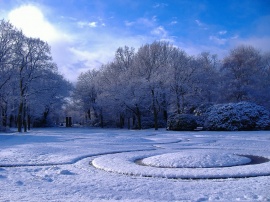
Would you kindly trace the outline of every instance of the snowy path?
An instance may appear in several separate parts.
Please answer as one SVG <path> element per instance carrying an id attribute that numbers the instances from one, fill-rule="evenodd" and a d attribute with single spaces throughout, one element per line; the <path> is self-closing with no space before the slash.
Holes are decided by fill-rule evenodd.
<path id="1" fill-rule="evenodd" d="M 127 201 L 181 201 L 185 200 L 198 201 L 214 200 L 229 201 L 245 200 L 250 201 L 270 201 L 270 162 L 266 160 L 270 158 L 270 132 L 170 132 L 163 130 L 156 131 L 152 130 L 135 131 L 121 130 L 81 129 L 75 128 L 63 129 L 46 129 L 34 130 L 26 134 L 0 134 L 0 185 L 0 201 L 112 201 L 116 200 Z M 258 164 L 249 164 L 252 156 L 260 156 L 265 161 Z M 136 163 L 139 159 L 143 161 L 143 165 Z M 195 179 L 204 178 L 211 178 L 198 180 L 187 180 L 191 178 Z M 212 178 L 229 178 L 227 179 L 210 179 Z"/>

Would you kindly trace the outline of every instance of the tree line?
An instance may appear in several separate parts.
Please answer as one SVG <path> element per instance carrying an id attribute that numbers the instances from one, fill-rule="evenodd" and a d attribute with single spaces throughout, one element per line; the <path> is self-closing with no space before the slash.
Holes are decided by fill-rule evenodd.
<path id="1" fill-rule="evenodd" d="M 72 101 L 73 108 L 80 112 L 80 121 L 89 125 L 97 125 L 103 127 L 125 127 L 138 129 L 152 127 L 156 129 L 166 126 L 168 117 L 177 114 L 192 114 L 194 110 L 202 105 L 246 101 L 252 102 L 266 107 L 270 109 L 270 53 L 263 53 L 251 46 L 241 45 L 231 50 L 228 55 L 219 61 L 216 55 L 208 52 L 204 52 L 196 56 L 191 56 L 179 48 L 168 42 L 162 41 L 155 41 L 154 43 L 142 45 L 136 52 L 134 48 L 125 46 L 118 48 L 112 61 L 104 65 L 98 70 L 90 70 L 81 74 L 78 78 L 75 88 L 73 92 Z"/>
<path id="2" fill-rule="evenodd" d="M 66 97 L 68 97 L 72 86 L 63 76 L 58 73 L 57 66 L 53 61 L 51 56 L 50 47 L 47 43 L 37 38 L 26 37 L 23 33 L 8 22 L 1 20 L 0 23 L 0 116 L 0 128 L 17 127 L 19 132 L 29 130 L 31 125 L 41 126 L 45 126 L 49 124 L 48 121 L 57 121 L 61 112 L 61 108 L 64 102 Z"/>
<path id="3" fill-rule="evenodd" d="M 168 117 L 180 114 L 192 114 L 198 108 L 204 105 L 245 101 L 256 103 L 270 109 L 270 53 L 263 53 L 251 46 L 241 45 L 231 50 L 227 56 L 220 61 L 215 54 L 204 52 L 196 56 L 189 55 L 183 50 L 166 41 L 156 41 L 150 44 L 143 45 L 137 50 L 127 46 L 118 48 L 112 61 L 103 65 L 97 70 L 90 70 L 81 74 L 78 78 L 75 88 L 57 71 L 57 65 L 53 62 L 49 45 L 40 39 L 27 37 L 19 30 L 14 27 L 8 22 L 0 20 L 0 129 L 16 126 L 19 132 L 29 130 L 31 126 L 48 126 L 61 121 L 64 116 L 72 116 L 74 121 L 86 125 L 106 127 L 152 128 L 166 127 Z"/>

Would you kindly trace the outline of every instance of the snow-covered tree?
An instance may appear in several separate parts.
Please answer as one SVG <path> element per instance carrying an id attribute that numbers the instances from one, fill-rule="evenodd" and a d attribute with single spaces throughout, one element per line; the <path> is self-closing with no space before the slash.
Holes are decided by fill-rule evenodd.
<path id="1" fill-rule="evenodd" d="M 27 129 L 26 125 L 27 109 L 27 103 L 29 94 L 31 94 L 31 85 L 34 81 L 39 79 L 43 77 L 43 72 L 47 70 L 54 71 L 55 65 L 51 64 L 52 59 L 50 55 L 50 48 L 48 44 L 40 40 L 41 39 L 28 38 L 21 34 L 21 37 L 16 40 L 14 49 L 16 56 L 16 79 L 18 82 L 18 86 L 20 93 L 20 98 L 18 112 L 18 131 L 21 132 L 22 124 L 24 127 L 24 131 L 28 130 Z"/>
<path id="2" fill-rule="evenodd" d="M 213 103 L 217 102 L 219 98 L 220 80 L 219 69 L 220 63 L 217 58 L 217 55 L 212 55 L 208 52 L 202 52 L 201 54 L 197 56 L 196 61 L 198 68 L 197 66 L 196 79 L 196 87 L 195 91 L 197 102 L 198 103 L 200 104 L 205 103 Z"/>
<path id="3" fill-rule="evenodd" d="M 193 88 L 195 83 L 197 67 L 195 63 L 193 58 L 189 56 L 183 51 L 178 48 L 174 48 L 172 52 L 170 57 L 168 73 L 169 73 L 169 78 L 167 82 L 168 85 L 170 89 L 170 97 L 171 109 L 171 113 L 175 113 L 179 114 L 184 113 L 184 109 L 189 105 L 190 99 L 191 97 L 193 100 Z"/>
<path id="4" fill-rule="evenodd" d="M 175 115 L 193 113 L 194 109 L 202 105 L 211 105 L 219 103 L 236 102 L 239 100 L 246 100 L 266 106 L 269 101 L 268 97 L 269 83 L 269 59 L 267 55 L 262 56 L 260 52 L 251 47 L 241 46 L 232 50 L 229 56 L 225 58 L 221 63 L 217 60 L 217 56 L 205 52 L 196 57 L 187 55 L 185 52 L 169 43 L 162 41 L 156 41 L 150 44 L 142 45 L 137 52 L 132 48 L 126 47 L 117 49 L 114 60 L 102 66 L 99 70 L 82 73 L 78 79 L 74 96 L 77 104 L 83 107 L 83 111 L 87 114 L 88 118 L 95 117 L 95 123 L 99 123 L 100 126 L 115 126 L 124 127 L 127 120 L 128 127 L 131 127 L 130 120 L 132 120 L 133 127 L 140 129 L 146 127 L 154 127 L 156 130 L 162 122 L 166 122 L 168 115 L 171 117 L 179 117 Z"/>
<path id="5" fill-rule="evenodd" d="M 249 101 L 253 101 L 256 96 L 257 95 L 253 93 L 258 89 L 260 81 L 262 78 L 262 73 L 263 67 L 262 58 L 260 52 L 254 48 L 250 46 L 239 46 L 232 50 L 229 55 L 223 60 L 222 71 L 223 87 L 222 89 L 225 101 L 230 102 Z"/>
<path id="6" fill-rule="evenodd" d="M 70 86 L 64 78 L 57 73 L 57 66 L 53 63 L 49 45 L 45 42 L 39 39 L 26 37 L 23 33 L 15 28 L 9 23 L 2 20 L 0 22 L 0 78 L 0 110 L 1 118 L 0 123 L 5 126 L 8 125 L 12 126 L 12 122 L 16 124 L 20 133 L 23 125 L 25 132 L 30 124 L 30 118 L 38 116 L 38 112 L 42 109 L 45 111 L 44 107 L 56 102 L 61 103 Z M 53 84 L 58 85 L 59 92 L 52 86 L 48 86 Z M 63 90 L 64 87 L 67 90 Z"/>
<path id="7" fill-rule="evenodd" d="M 50 126 L 53 124 L 58 122 L 58 119 L 60 119 L 59 114 L 61 114 L 62 107 L 66 102 L 66 98 L 69 97 L 70 91 L 72 90 L 72 86 L 69 82 L 64 79 L 62 75 L 58 74 L 57 72 L 47 71 L 43 71 L 43 77 L 39 79 L 34 81 L 31 86 L 31 94 L 29 94 L 27 105 L 28 105 L 28 119 L 33 119 L 28 121 L 28 128 L 31 121 L 34 125 L 43 126 Z"/>
<path id="8" fill-rule="evenodd" d="M 172 45 L 167 42 L 158 42 L 156 41 L 151 44 L 147 44 L 141 47 L 138 51 L 136 55 L 136 72 L 139 77 L 143 80 L 145 93 L 151 100 L 151 105 L 147 107 L 153 113 L 154 127 L 156 129 L 158 129 L 158 122 L 159 112 L 168 110 L 166 105 L 167 101 L 168 88 L 166 88 L 166 84 L 168 79 L 169 61 L 171 52 L 173 48 Z"/>
<path id="9" fill-rule="evenodd" d="M 12 77 L 14 73 L 14 46 L 13 46 L 15 38 L 18 37 L 19 33 L 10 23 L 6 22 L 2 19 L 0 22 L 0 113 L 1 117 L 0 122 L 0 128 L 4 127 L 4 129 L 7 125 L 7 121 L 8 107 L 9 101 L 12 97 L 11 82 L 12 84 Z"/>
<path id="10" fill-rule="evenodd" d="M 73 100 L 75 100 L 76 105 L 80 105 L 82 112 L 83 112 L 85 121 L 88 122 L 92 120 L 97 112 L 96 100 L 97 98 L 97 77 L 99 73 L 98 71 L 94 70 L 90 70 L 84 73 L 81 73 L 76 84 L 73 94 Z"/>

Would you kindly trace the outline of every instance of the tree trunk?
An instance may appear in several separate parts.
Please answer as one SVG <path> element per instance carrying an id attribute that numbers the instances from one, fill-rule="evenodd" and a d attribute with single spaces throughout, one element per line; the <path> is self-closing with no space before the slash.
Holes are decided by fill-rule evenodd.
<path id="1" fill-rule="evenodd" d="M 151 91 L 152 97 L 152 103 L 153 107 L 154 121 L 154 126 L 155 130 L 158 130 L 158 111 L 156 105 L 155 97 L 154 90 Z"/>
<path id="2" fill-rule="evenodd" d="M 12 114 L 11 114 L 9 118 L 9 126 L 10 128 L 13 127 L 14 118 Z"/>
<path id="3" fill-rule="evenodd" d="M 176 95 L 176 100 L 177 104 L 176 102 L 177 108 L 177 114 L 181 114 L 181 107 L 179 95 Z"/>
<path id="4" fill-rule="evenodd" d="M 19 105 L 18 116 L 17 120 L 17 124 L 18 132 L 22 132 L 22 119 L 23 107 L 23 103 L 22 101 Z"/>
<path id="5" fill-rule="evenodd" d="M 24 132 L 27 132 L 27 127 L 26 114 L 26 108 L 24 105 L 23 110 L 23 120 Z"/>
<path id="6" fill-rule="evenodd" d="M 100 113 L 100 125 L 102 129 L 104 126 L 103 112 L 101 108 Z"/>
<path id="7" fill-rule="evenodd" d="M 7 106 L 1 107 L 2 108 L 1 112 L 2 110 L 1 117 L 2 115 L 2 120 L 1 119 L 0 121 L 2 121 L 2 126 L 5 128 L 7 127 Z"/>
<path id="8" fill-rule="evenodd" d="M 30 121 L 31 123 L 31 119 L 30 115 L 27 115 L 27 121 L 28 129 L 29 131 L 31 127 L 29 126 L 31 126 Z"/>
<path id="9" fill-rule="evenodd" d="M 163 117 L 166 123 L 167 123 L 168 117 L 168 113 L 166 109 L 163 111 Z"/>
<path id="10" fill-rule="evenodd" d="M 141 113 L 138 106 L 136 104 L 136 111 L 137 123 L 137 127 L 140 131 L 142 129 L 141 120 Z"/>
<path id="11" fill-rule="evenodd" d="M 158 130 L 158 111 L 155 106 L 153 110 L 154 110 L 154 126 L 155 130 Z"/>
<path id="12" fill-rule="evenodd" d="M 67 116 L 66 119 L 66 127 L 69 127 L 69 120 Z"/>
<path id="13" fill-rule="evenodd" d="M 123 128 L 125 123 L 125 119 L 123 115 L 120 115 L 119 120 L 119 127 L 122 128 Z"/>
<path id="14" fill-rule="evenodd" d="M 87 115 L 89 119 L 90 121 L 91 119 L 91 112 L 89 108 L 87 111 Z"/>
<path id="15" fill-rule="evenodd" d="M 128 119 L 128 129 L 130 129 L 130 116 Z"/>

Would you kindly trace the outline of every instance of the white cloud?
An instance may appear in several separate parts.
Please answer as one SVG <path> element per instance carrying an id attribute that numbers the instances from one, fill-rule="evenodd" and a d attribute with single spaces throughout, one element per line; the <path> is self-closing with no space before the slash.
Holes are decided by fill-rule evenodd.
<path id="1" fill-rule="evenodd" d="M 157 27 L 151 31 L 151 34 L 156 35 L 162 37 L 162 38 L 167 37 L 167 31 L 163 28 L 165 27 L 159 26 Z"/>
<path id="2" fill-rule="evenodd" d="M 228 32 L 226 30 L 222 30 L 217 33 L 220 35 L 224 35 Z"/>
<path id="3" fill-rule="evenodd" d="M 202 24 L 199 20 L 195 20 L 196 24 L 199 26 L 203 26 L 203 22 Z"/>
<path id="4" fill-rule="evenodd" d="M 233 47 L 240 45 L 244 45 L 242 44 L 253 46 L 253 47 L 258 49 L 264 52 L 269 52 L 270 38 L 269 36 L 263 37 L 258 37 L 252 36 L 254 37 L 244 38 L 240 38 L 238 37 L 234 39 L 231 43 Z"/>
<path id="5" fill-rule="evenodd" d="M 174 44 L 182 50 L 184 50 L 187 54 L 192 56 L 196 56 L 202 53 L 203 52 L 208 52 L 212 54 L 217 54 L 219 58 L 225 57 L 223 56 L 226 55 L 227 51 L 226 49 L 218 47 L 218 46 L 212 44 L 212 45 L 209 44 L 205 45 L 199 44 L 201 45 L 196 44 L 192 41 L 183 42 L 177 41 Z"/>
<path id="6" fill-rule="evenodd" d="M 228 40 L 224 38 L 220 38 L 215 36 L 210 36 L 209 39 L 215 43 L 219 45 L 224 45 L 227 41 Z"/>
<path id="7" fill-rule="evenodd" d="M 235 35 L 230 38 L 232 39 L 238 39 L 239 37 L 239 35 Z"/>
<path id="8" fill-rule="evenodd" d="M 88 22 L 82 21 L 78 21 L 77 24 L 79 28 L 83 28 L 87 26 L 88 26 Z"/>
<path id="9" fill-rule="evenodd" d="M 196 24 L 201 28 L 205 30 L 207 30 L 208 29 L 206 24 L 203 23 L 199 20 L 195 20 Z"/>
<path id="10" fill-rule="evenodd" d="M 82 21 L 78 21 L 77 24 L 79 28 L 90 27 L 90 28 L 94 28 L 98 26 L 98 22 L 95 21 L 91 22 Z M 105 23 L 102 23 L 101 26 L 105 26 Z"/>
<path id="11" fill-rule="evenodd" d="M 65 77 L 71 81 L 75 81 L 74 74 L 72 71 L 72 67 L 71 65 L 77 61 L 76 57 L 67 49 L 74 44 L 74 36 L 66 32 L 60 31 L 60 29 L 52 23 L 48 21 L 39 7 L 32 5 L 23 5 L 10 11 L 7 15 L 8 20 L 17 28 L 22 30 L 24 34 L 28 37 L 40 38 L 40 39 L 48 42 L 51 47 L 51 53 L 53 57 L 54 61 L 58 66 L 60 73 L 64 74 Z"/>
<path id="12" fill-rule="evenodd" d="M 97 22 L 90 22 L 89 25 L 91 27 L 97 27 Z"/>
<path id="13" fill-rule="evenodd" d="M 126 27 L 127 26 L 130 27 L 128 26 L 133 26 L 135 23 L 136 22 L 124 21 Z"/>
<path id="14" fill-rule="evenodd" d="M 134 21 L 124 21 L 125 26 L 129 27 L 130 26 L 139 26 L 150 27 L 154 27 L 156 23 L 157 19 L 157 18 L 158 17 L 154 16 L 151 18 L 139 18 Z"/>
<path id="15" fill-rule="evenodd" d="M 148 27 L 153 27 L 155 24 L 156 18 L 155 15 L 152 19 L 144 18 L 139 18 L 136 23 L 140 25 L 142 25 Z"/>
<path id="16" fill-rule="evenodd" d="M 39 38 L 45 41 L 46 41 L 50 42 L 60 40 L 58 39 L 68 38 L 68 36 L 58 31 L 51 23 L 47 21 L 40 9 L 35 6 L 31 5 L 24 5 L 9 12 L 8 17 L 9 20 L 11 24 L 12 24 L 16 27 L 22 30 L 25 35 L 29 37 Z"/>
<path id="17" fill-rule="evenodd" d="M 143 26 L 147 31 L 147 33 L 143 35 L 130 35 L 120 30 L 114 31 L 116 30 L 105 27 L 105 23 L 100 18 L 92 21 L 83 20 L 79 21 L 77 19 L 69 17 L 69 29 L 68 31 L 60 26 L 59 22 L 49 21 L 41 8 L 33 5 L 24 5 L 10 11 L 8 15 L 8 18 L 11 23 L 22 30 L 26 36 L 33 37 L 38 37 L 49 43 L 54 61 L 58 66 L 60 74 L 61 73 L 70 81 L 75 82 L 77 78 L 82 71 L 86 71 L 90 69 L 99 69 L 101 65 L 110 62 L 113 58 L 118 47 L 122 47 L 126 45 L 130 47 L 138 48 L 145 43 L 150 43 L 156 40 L 169 40 L 168 34 L 164 27 L 157 25 L 156 16 L 149 18 L 141 18 L 133 22 L 125 22 L 126 26 Z M 93 28 L 101 26 L 105 28 L 101 29 L 80 29 L 78 33 L 78 27 L 82 28 L 86 27 Z M 59 16 L 63 21 L 65 17 Z"/>
<path id="18" fill-rule="evenodd" d="M 157 3 L 152 7 L 157 8 L 163 8 L 168 6 L 168 4 L 164 3 Z"/>
<path id="19" fill-rule="evenodd" d="M 178 23 L 179 22 L 175 20 L 171 22 L 170 25 L 174 25 Z"/>

